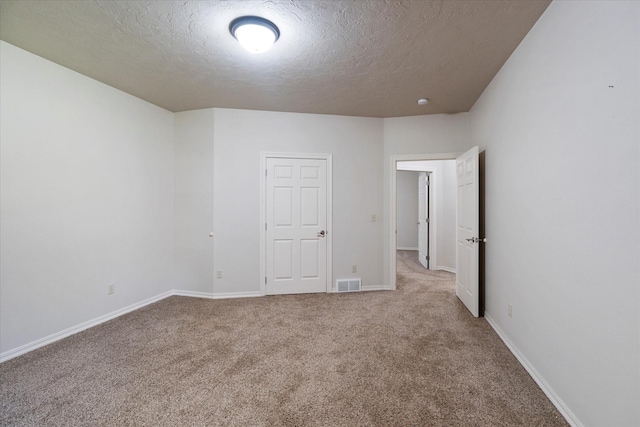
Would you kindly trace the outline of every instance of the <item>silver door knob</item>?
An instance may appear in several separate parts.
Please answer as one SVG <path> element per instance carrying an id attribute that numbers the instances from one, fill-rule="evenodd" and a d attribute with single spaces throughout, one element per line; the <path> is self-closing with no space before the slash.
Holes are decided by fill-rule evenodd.
<path id="1" fill-rule="evenodd" d="M 486 238 L 481 238 L 475 237 L 471 238 L 465 239 L 471 243 L 486 243 L 487 241 L 487 239 Z"/>
<path id="2" fill-rule="evenodd" d="M 321 231 L 317 233 L 317 237 L 325 237 L 326 233 L 325 230 L 321 230 Z"/>

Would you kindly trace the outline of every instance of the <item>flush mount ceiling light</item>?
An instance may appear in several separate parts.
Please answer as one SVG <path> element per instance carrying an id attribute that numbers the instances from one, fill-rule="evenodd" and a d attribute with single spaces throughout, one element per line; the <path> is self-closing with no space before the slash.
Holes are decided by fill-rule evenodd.
<path id="1" fill-rule="evenodd" d="M 231 23 L 229 27 L 230 32 L 240 43 L 248 51 L 254 53 L 261 53 L 270 49 L 273 44 L 277 41 L 280 35 L 278 27 L 270 21 L 260 17 L 252 16 L 245 16 L 234 19 Z"/>
<path id="2" fill-rule="evenodd" d="M 420 98 L 422 99 L 418 99 L 417 103 L 421 106 L 427 105 L 429 101 L 427 98 Z"/>

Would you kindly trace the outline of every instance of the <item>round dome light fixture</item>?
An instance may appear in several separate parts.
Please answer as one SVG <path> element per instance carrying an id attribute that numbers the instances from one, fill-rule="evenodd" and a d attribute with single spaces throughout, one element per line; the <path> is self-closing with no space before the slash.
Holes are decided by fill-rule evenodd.
<path id="1" fill-rule="evenodd" d="M 229 30 L 232 35 L 236 38 L 245 49 L 252 53 L 261 53 L 270 49 L 280 36 L 280 32 L 277 26 L 269 20 L 255 16 L 243 16 L 235 19 L 230 23 Z"/>
<path id="2" fill-rule="evenodd" d="M 429 101 L 427 98 L 420 98 L 422 99 L 418 99 L 417 103 L 421 106 L 427 105 Z"/>

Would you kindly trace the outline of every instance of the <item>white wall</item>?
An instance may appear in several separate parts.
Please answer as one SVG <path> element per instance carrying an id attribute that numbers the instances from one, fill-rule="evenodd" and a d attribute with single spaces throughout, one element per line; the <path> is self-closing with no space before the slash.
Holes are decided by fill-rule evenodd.
<path id="1" fill-rule="evenodd" d="M 175 113 L 175 147 L 174 151 L 175 195 L 175 266 L 175 288 L 184 291 L 213 293 L 213 239 L 208 234 L 213 231 L 213 167 L 214 109 Z"/>
<path id="2" fill-rule="evenodd" d="M 398 249 L 412 249 L 417 250 L 418 246 L 418 189 L 419 191 L 418 180 L 419 172 L 407 171 L 397 171 L 397 241 L 396 245 Z"/>
<path id="3" fill-rule="evenodd" d="M 1 164 L 0 191 L 0 354 L 172 289 L 173 183 L 173 114 L 8 44 L 0 41 L 0 113 L 2 120 L 0 135 Z M 107 296 L 108 283 L 115 283 L 115 294 Z"/>
<path id="4" fill-rule="evenodd" d="M 471 148 L 470 119 L 469 113 L 435 115 L 404 117 L 383 119 L 384 126 L 383 177 L 384 230 L 383 237 L 383 282 L 386 287 L 391 286 L 390 261 L 393 257 L 395 248 L 391 248 L 391 221 L 390 184 L 391 156 L 396 155 L 451 153 L 461 153 Z"/>
<path id="5" fill-rule="evenodd" d="M 208 233 L 206 217 L 210 215 L 210 205 L 204 206 L 188 236 L 178 237 L 181 242 L 177 251 L 188 257 L 190 246 L 194 252 L 207 251 L 193 261 L 193 269 L 188 273 L 178 271 L 177 290 L 210 292 L 207 287 L 214 270 L 222 270 L 223 277 L 214 279 L 213 294 L 257 294 L 260 290 L 260 211 L 260 152 L 333 153 L 333 229 L 333 279 L 339 278 L 361 277 L 365 288 L 380 287 L 382 274 L 382 221 L 370 222 L 371 214 L 382 217 L 382 175 L 380 167 L 382 160 L 382 119 L 224 109 L 212 109 L 177 114 L 178 127 L 185 126 L 176 132 L 176 150 L 185 160 L 176 170 L 176 181 L 193 186 L 195 194 L 175 200 L 178 222 L 186 222 L 188 209 L 199 205 L 196 199 L 213 200 L 213 269 L 207 268 L 209 253 L 203 240 Z M 208 157 L 213 151 L 213 170 L 209 161 L 198 159 L 200 155 Z M 213 191 L 206 181 L 213 173 Z M 358 265 L 358 273 L 352 273 L 351 266 Z"/>
<path id="6" fill-rule="evenodd" d="M 640 426 L 640 245 L 640 150 L 640 2 L 587 2 L 553 2 L 492 82 L 471 111 L 474 142 L 485 150 L 486 170 L 486 314 L 579 423 L 586 426 Z M 513 318 L 507 317 L 507 303 L 513 305 Z"/>

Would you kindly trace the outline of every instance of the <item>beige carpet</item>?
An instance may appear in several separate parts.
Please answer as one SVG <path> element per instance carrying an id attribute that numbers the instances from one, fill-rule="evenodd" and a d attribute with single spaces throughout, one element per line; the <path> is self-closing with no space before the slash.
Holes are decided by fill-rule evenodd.
<path id="1" fill-rule="evenodd" d="M 247 426 L 556 426 L 568 425 L 483 319 L 474 319 L 455 297 L 452 273 L 424 271 L 417 262 L 414 252 L 402 252 L 398 257 L 399 291 L 284 296 L 230 300 L 212 300 L 182 297 L 169 298 L 0 365 L 0 425 L 58 426 L 131 425 L 161 426 L 224 425 Z"/>

